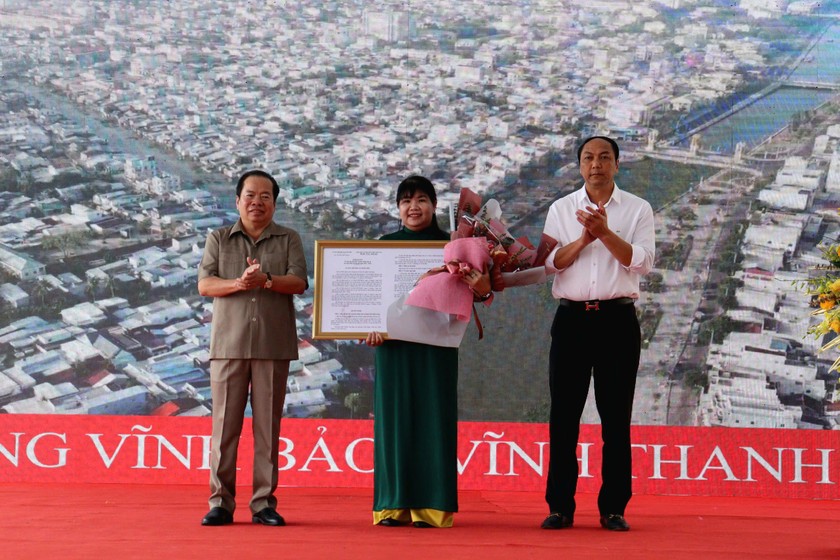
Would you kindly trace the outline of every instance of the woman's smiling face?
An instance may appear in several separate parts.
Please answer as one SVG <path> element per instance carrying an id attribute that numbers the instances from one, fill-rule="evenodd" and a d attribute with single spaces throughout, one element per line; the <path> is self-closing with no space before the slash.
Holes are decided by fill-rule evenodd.
<path id="1" fill-rule="evenodd" d="M 428 195 L 417 189 L 411 197 L 404 197 L 400 199 L 398 205 L 400 218 L 404 226 L 410 230 L 415 231 L 420 231 L 425 229 L 430 226 L 435 215 L 435 207 Z"/>

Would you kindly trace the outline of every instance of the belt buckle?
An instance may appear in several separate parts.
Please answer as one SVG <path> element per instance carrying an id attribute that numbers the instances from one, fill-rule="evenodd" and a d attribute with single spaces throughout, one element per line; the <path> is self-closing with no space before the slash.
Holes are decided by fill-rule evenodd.
<path id="1" fill-rule="evenodd" d="M 599 304 L 599 300 L 592 300 L 588 301 L 584 301 L 584 310 L 588 312 L 589 311 L 599 311 L 600 309 Z"/>

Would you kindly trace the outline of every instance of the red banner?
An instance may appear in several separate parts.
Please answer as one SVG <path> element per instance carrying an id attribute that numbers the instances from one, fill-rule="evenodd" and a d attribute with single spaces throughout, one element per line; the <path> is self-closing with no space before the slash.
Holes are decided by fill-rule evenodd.
<path id="1" fill-rule="evenodd" d="M 663 494 L 831 499 L 840 499 L 840 435 L 836 431 L 784 430 L 633 426 L 634 493 L 641 494 Z M 0 421 L 0 479 L 4 482 L 144 483 L 157 484 L 207 484 L 211 419 L 107 416 L 3 415 Z M 284 419 L 282 427 L 279 464 L 281 485 L 311 487 L 370 487 L 372 483 L 372 425 L 371 421 Z M 459 427 L 460 489 L 542 491 L 548 467 L 548 432 L 546 424 L 462 422 Z M 583 425 L 579 445 L 580 470 L 579 491 L 597 492 L 600 482 L 600 425 Z M 250 484 L 252 449 L 250 421 L 246 421 L 239 453 L 241 484 Z"/>

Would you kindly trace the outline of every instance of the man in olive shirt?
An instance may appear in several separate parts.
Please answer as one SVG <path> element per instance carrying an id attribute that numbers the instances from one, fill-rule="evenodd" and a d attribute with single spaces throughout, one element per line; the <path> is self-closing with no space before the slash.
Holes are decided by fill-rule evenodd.
<path id="1" fill-rule="evenodd" d="M 264 171 L 254 170 L 241 175 L 236 188 L 236 204 L 240 217 L 236 224 L 211 232 L 207 239 L 198 277 L 199 294 L 214 297 L 210 350 L 210 367 L 212 406 L 212 430 L 210 468 L 210 510 L 202 520 L 202 525 L 225 525 L 233 522 L 238 444 L 250 390 L 254 444 L 253 467 L 253 493 L 249 504 L 253 523 L 276 526 L 286 525 L 284 519 L 276 512 L 277 500 L 274 495 L 278 482 L 278 454 L 280 426 L 290 361 L 298 357 L 297 337 L 292 294 L 302 294 L 307 287 L 306 264 L 300 236 L 293 230 L 274 223 L 273 219 L 279 188 L 273 177 Z"/>

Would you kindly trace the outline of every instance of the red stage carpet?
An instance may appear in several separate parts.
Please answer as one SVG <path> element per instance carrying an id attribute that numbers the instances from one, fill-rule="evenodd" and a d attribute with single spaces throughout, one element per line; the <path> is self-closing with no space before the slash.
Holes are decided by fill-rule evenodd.
<path id="1" fill-rule="evenodd" d="M 512 560 L 588 558 L 631 559 L 758 558 L 840 559 L 840 507 L 837 502 L 781 499 L 635 496 L 626 515 L 633 529 L 628 533 L 612 533 L 599 528 L 594 495 L 580 495 L 575 528 L 550 532 L 538 528 L 547 510 L 539 492 L 462 492 L 455 528 L 445 530 L 371 526 L 371 489 L 282 488 L 280 510 L 289 526 L 277 528 L 253 525 L 243 497 L 231 527 L 201 527 L 200 520 L 206 511 L 207 489 L 203 486 L 181 486 L 109 484 L 93 485 L 0 484 L 3 505 L 0 538 L 3 559 L 229 559 L 394 559 L 398 558 Z M 239 496 L 248 496 L 249 490 L 242 488 Z"/>

